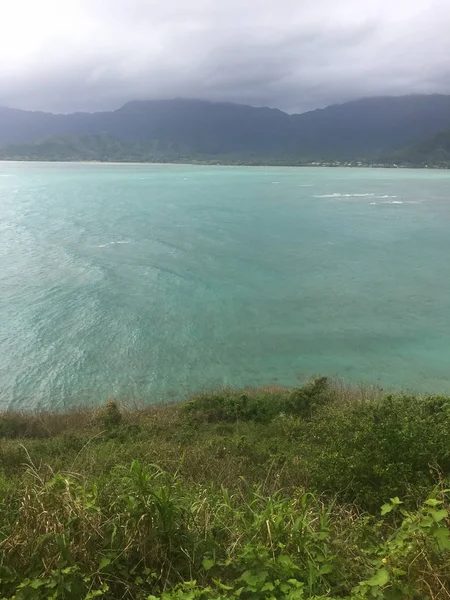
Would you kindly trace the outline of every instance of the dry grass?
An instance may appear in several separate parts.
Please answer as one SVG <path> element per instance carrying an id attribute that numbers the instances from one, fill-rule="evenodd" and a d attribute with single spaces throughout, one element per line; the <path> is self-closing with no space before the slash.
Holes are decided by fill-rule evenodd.
<path id="1" fill-rule="evenodd" d="M 0 413 L 0 438 L 21 439 L 40 439 L 94 429 L 101 423 L 105 407 L 92 407 L 86 406 L 64 411 L 41 411 L 37 412 L 15 411 L 11 410 Z M 172 403 L 162 403 L 154 405 L 143 405 L 139 400 L 130 400 L 123 402 L 118 399 L 112 399 L 119 407 L 127 423 L 139 424 L 146 423 L 152 424 L 156 427 L 167 427 L 171 421 L 174 425 L 180 421 L 180 404 Z M 329 380 L 329 395 L 338 403 L 349 403 L 372 402 L 378 399 L 383 395 L 383 391 L 380 387 L 363 384 L 355 384 L 336 378 Z M 268 385 L 266 386 L 251 386 L 241 389 L 226 386 L 197 394 L 186 400 L 188 402 L 201 396 L 218 396 L 247 395 L 253 398 L 264 396 L 270 396 L 276 398 L 288 395 L 294 389 L 279 385 Z M 311 380 L 305 380 L 306 384 Z"/>
<path id="2" fill-rule="evenodd" d="M 191 397 L 187 403 L 141 407 L 138 403 L 120 405 L 112 399 L 101 409 L 84 408 L 67 412 L 7 413 L 0 414 L 0 578 L 7 578 L 0 589 L 6 598 L 47 600 L 58 589 L 56 599 L 77 600 L 94 591 L 107 600 L 141 600 L 183 581 L 196 579 L 200 586 L 214 586 L 217 577 L 233 586 L 240 576 L 261 562 L 274 582 L 299 579 L 306 584 L 304 598 L 367 598 L 351 595 L 355 586 L 375 574 L 378 563 L 406 572 L 404 589 L 415 589 L 421 599 L 449 600 L 450 556 L 437 550 L 431 534 L 427 537 L 417 523 L 430 515 L 420 505 L 438 482 L 437 502 L 443 502 L 450 472 L 450 399 L 385 398 L 381 389 L 370 386 L 350 386 L 340 380 L 314 381 L 297 390 L 272 385 L 241 390 L 225 388 Z M 396 495 L 402 497 L 414 523 L 403 546 L 402 516 L 380 520 L 380 505 Z M 202 600 L 216 595 L 201 595 L 167 596 L 167 600 L 186 598 Z M 284 552 L 295 564 L 281 567 L 276 557 Z M 203 568 L 204 558 L 218 561 L 211 573 Z M 240 599 L 266 600 L 266 596 L 241 593 Z M 28 581 L 45 581 L 45 586 L 27 589 Z M 329 563 L 332 569 L 322 576 L 320 568 Z M 375 597 L 388 600 L 388 588 Z M 430 471 L 430 463 L 438 462 L 441 467 Z M 401 598 L 417 598 L 406 591 Z"/>

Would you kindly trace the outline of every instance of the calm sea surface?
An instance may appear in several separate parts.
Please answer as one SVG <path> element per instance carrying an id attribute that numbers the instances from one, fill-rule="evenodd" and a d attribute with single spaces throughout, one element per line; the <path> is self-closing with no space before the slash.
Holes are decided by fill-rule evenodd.
<path id="1" fill-rule="evenodd" d="M 61 408 L 77 404 L 104 402 L 110 396 L 149 402 L 176 399 L 196 390 L 227 384 L 238 386 L 276 382 L 290 385 L 311 374 L 340 375 L 347 379 L 381 384 L 386 388 L 409 388 L 424 391 L 450 391 L 450 171 L 286 168 L 246 168 L 175 166 L 0 163 L 0 408 Z"/>

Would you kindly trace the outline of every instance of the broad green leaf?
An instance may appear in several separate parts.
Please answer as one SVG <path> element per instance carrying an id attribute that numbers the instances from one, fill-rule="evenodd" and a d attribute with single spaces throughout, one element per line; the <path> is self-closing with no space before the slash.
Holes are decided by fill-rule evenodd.
<path id="1" fill-rule="evenodd" d="M 433 518 L 430 516 L 425 516 L 427 517 L 423 517 L 420 522 L 420 527 L 424 528 L 428 528 L 432 526 L 433 526 L 434 522 Z"/>
<path id="2" fill-rule="evenodd" d="M 30 587 L 33 589 L 37 589 L 42 586 L 47 582 L 41 579 L 34 579 L 36 580 L 32 580 L 29 584 L 29 588 Z"/>
<path id="3" fill-rule="evenodd" d="M 397 497 L 395 497 L 390 499 L 391 503 L 395 506 L 403 504 L 403 502 Z"/>
<path id="4" fill-rule="evenodd" d="M 278 556 L 277 561 L 279 564 L 285 567 L 288 567 L 292 565 L 293 563 L 292 559 L 289 555 L 285 554 L 283 554 Z"/>
<path id="5" fill-rule="evenodd" d="M 214 559 L 210 558 L 204 558 L 202 563 L 205 570 L 210 570 L 215 564 L 215 563 Z"/>
<path id="6" fill-rule="evenodd" d="M 268 591 L 273 591 L 275 588 L 274 584 L 270 582 L 266 582 L 262 588 L 261 587 L 261 592 Z"/>
<path id="7" fill-rule="evenodd" d="M 212 578 L 213 581 L 218 588 L 225 591 L 229 591 L 233 590 L 233 587 L 225 584 L 223 583 L 219 580 Z"/>
<path id="8" fill-rule="evenodd" d="M 101 590 L 94 590 L 90 592 L 85 596 L 85 600 L 91 600 L 100 596 L 104 595 L 104 592 Z"/>
<path id="9" fill-rule="evenodd" d="M 304 593 L 302 589 L 296 589 L 290 591 L 287 597 L 288 600 L 304 600 Z"/>
<path id="10" fill-rule="evenodd" d="M 431 498 L 427 500 L 426 499 L 425 504 L 428 506 L 435 507 L 441 504 L 442 504 L 442 502 L 434 498 Z"/>
<path id="11" fill-rule="evenodd" d="M 394 507 L 390 504 L 386 503 L 381 508 L 381 515 L 384 515 L 391 512 L 392 511 Z"/>
<path id="12" fill-rule="evenodd" d="M 447 510 L 443 509 L 439 510 L 432 509 L 428 509 L 429 514 L 432 516 L 433 520 L 437 523 L 448 517 L 448 514 Z"/>
<path id="13" fill-rule="evenodd" d="M 382 587 L 388 583 L 390 578 L 389 574 L 387 570 L 383 568 L 378 571 L 375 575 L 366 582 L 370 587 L 378 586 Z"/>
<path id="14" fill-rule="evenodd" d="M 331 573 L 333 570 L 333 569 L 332 565 L 328 564 L 325 564 L 321 566 L 319 570 L 319 575 L 323 575 Z"/>
<path id="15" fill-rule="evenodd" d="M 105 568 L 109 565 L 111 564 L 111 559 L 107 557 L 102 557 L 99 564 L 99 571 L 103 570 Z"/>
<path id="16" fill-rule="evenodd" d="M 441 551 L 450 550 L 450 534 L 449 530 L 445 527 L 439 527 L 433 534 L 433 536 L 436 540 Z"/>

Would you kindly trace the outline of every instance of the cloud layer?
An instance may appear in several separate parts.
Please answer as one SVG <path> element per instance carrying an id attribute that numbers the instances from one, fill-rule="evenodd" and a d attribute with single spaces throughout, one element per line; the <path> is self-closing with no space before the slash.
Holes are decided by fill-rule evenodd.
<path id="1" fill-rule="evenodd" d="M 290 112 L 296 112 L 369 95 L 450 92 L 450 3 L 446 0 L 299 0 L 228 0 L 222 3 L 216 0 L 53 0 L 3 0 L 0 4 L 0 104 L 22 108 L 58 111 L 114 109 L 130 99 L 185 97 L 224 100 L 277 107 Z"/>

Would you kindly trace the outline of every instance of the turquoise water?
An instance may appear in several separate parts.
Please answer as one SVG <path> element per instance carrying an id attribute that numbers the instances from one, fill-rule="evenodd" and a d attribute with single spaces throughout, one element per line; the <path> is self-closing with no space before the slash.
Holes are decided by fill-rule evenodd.
<path id="1" fill-rule="evenodd" d="M 450 172 L 409 170 L 254 168 L 176 166 L 0 163 L 0 408 L 48 408 L 102 402 L 109 396 L 150 402 L 177 398 L 195 390 L 226 384 L 239 385 L 273 383 L 293 384 L 311 374 L 340 375 L 352 381 L 366 381 L 387 387 L 450 392 Z"/>

